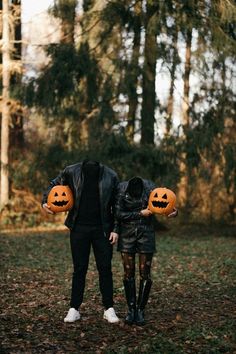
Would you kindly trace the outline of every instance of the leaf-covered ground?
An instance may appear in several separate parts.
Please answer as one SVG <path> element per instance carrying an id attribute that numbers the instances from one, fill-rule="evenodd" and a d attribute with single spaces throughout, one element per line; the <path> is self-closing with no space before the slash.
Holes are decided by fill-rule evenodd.
<path id="1" fill-rule="evenodd" d="M 109 324 L 102 318 L 103 312 L 98 286 L 98 277 L 92 253 L 87 278 L 85 298 L 81 309 L 82 319 L 73 324 L 66 324 L 62 321 L 69 307 L 71 276 L 72 269 L 68 232 L 0 233 L 0 251 L 1 273 L 0 291 L 1 296 L 0 333 L 0 353 L 105 353 L 152 353 L 159 354 L 174 353 L 178 354 L 185 353 L 226 353 L 233 354 L 236 350 L 235 338 L 236 298 L 235 284 L 236 280 L 236 233 L 232 226 L 213 227 L 200 225 L 187 225 L 173 228 L 170 223 L 170 230 L 157 234 L 157 252 L 154 258 L 152 271 L 153 285 L 149 302 L 146 309 L 147 324 L 143 327 L 125 325 L 121 319 L 119 324 Z M 122 285 L 122 267 L 119 254 L 114 250 L 113 264 L 115 309 L 122 320 L 127 312 Z"/>

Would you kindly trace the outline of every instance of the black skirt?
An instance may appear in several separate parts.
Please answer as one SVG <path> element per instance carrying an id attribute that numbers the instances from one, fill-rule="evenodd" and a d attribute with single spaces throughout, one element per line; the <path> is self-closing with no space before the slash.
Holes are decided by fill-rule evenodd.
<path id="1" fill-rule="evenodd" d="M 153 253 L 156 251 L 155 240 L 155 233 L 154 228 L 150 225 L 132 223 L 122 223 L 120 226 L 120 230 L 117 249 L 119 252 L 136 253 Z"/>

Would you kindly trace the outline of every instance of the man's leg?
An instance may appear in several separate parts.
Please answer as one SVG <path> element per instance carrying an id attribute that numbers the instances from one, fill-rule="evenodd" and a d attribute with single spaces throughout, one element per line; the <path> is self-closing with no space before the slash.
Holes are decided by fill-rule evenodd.
<path id="1" fill-rule="evenodd" d="M 82 226 L 76 232 L 71 230 L 70 239 L 72 256 L 74 269 L 72 279 L 72 285 L 70 306 L 78 311 L 78 309 L 82 302 L 84 293 L 86 275 L 88 267 L 91 243 L 88 230 L 89 231 L 87 227 Z"/>
<path id="2" fill-rule="evenodd" d="M 111 266 L 112 254 L 112 246 L 108 238 L 104 234 L 102 230 L 98 228 L 94 230 L 94 234 L 92 244 L 96 262 L 97 267 L 99 274 L 99 283 L 100 289 L 102 296 L 102 301 L 105 308 L 106 309 L 113 307 L 113 283 Z"/>
<path id="3" fill-rule="evenodd" d="M 118 318 L 113 307 L 113 283 L 111 266 L 112 254 L 112 246 L 108 238 L 104 234 L 101 229 L 96 229 L 94 234 L 93 243 L 92 242 L 96 263 L 99 274 L 99 283 L 100 289 L 102 296 L 102 301 L 105 308 L 103 316 L 104 320 L 105 319 L 110 323 L 115 323 L 120 322 Z"/>

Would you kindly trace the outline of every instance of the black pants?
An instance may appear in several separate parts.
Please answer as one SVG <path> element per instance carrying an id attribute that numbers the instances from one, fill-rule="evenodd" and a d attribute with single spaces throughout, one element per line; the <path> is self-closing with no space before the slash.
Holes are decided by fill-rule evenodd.
<path id="1" fill-rule="evenodd" d="M 71 249 L 74 269 L 72 280 L 72 286 L 70 306 L 78 309 L 83 301 L 86 275 L 88 269 L 90 250 L 92 245 L 96 262 L 97 269 L 99 274 L 99 284 L 102 297 L 102 302 L 105 308 L 113 307 L 113 285 L 111 265 L 112 255 L 112 246 L 108 238 L 104 234 L 100 226 L 81 225 L 76 227 L 76 231 L 71 231 L 70 236 Z"/>

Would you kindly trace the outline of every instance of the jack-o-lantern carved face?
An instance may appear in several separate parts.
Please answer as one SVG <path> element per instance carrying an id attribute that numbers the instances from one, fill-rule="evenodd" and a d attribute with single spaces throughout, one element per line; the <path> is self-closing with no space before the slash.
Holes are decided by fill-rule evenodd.
<path id="1" fill-rule="evenodd" d="M 153 213 L 169 215 L 170 214 L 175 206 L 176 199 L 176 195 L 172 191 L 168 189 L 163 187 L 164 188 L 156 188 L 151 192 L 149 198 L 148 207 Z"/>
<path id="2" fill-rule="evenodd" d="M 57 185 L 52 188 L 48 195 L 47 202 L 47 203 L 50 207 L 50 211 L 51 210 L 56 213 L 61 212 L 67 211 L 71 209 L 73 205 L 74 200 L 73 199 L 73 195 L 71 189 L 67 186 L 61 185 Z"/>

